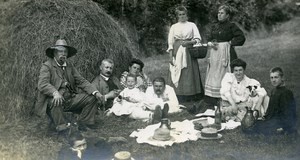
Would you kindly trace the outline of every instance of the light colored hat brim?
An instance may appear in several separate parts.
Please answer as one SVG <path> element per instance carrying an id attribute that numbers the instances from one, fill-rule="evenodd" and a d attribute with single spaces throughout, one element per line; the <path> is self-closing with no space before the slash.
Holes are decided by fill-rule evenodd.
<path id="1" fill-rule="evenodd" d="M 154 139 L 153 136 L 151 136 L 147 139 L 150 141 L 158 142 L 163 141 L 175 141 L 175 138 L 172 136 L 171 135 L 169 139 L 162 140 L 164 139 L 160 140 Z"/>
<path id="2" fill-rule="evenodd" d="M 135 160 L 135 159 L 131 157 L 130 160 Z M 114 157 L 112 160 L 116 160 Z"/>
<path id="3" fill-rule="evenodd" d="M 56 45 L 56 46 L 50 47 L 46 49 L 46 56 L 51 57 L 49 58 L 53 58 L 54 57 L 54 53 L 53 55 L 55 49 L 56 49 L 57 46 L 59 46 L 59 45 Z M 61 45 L 62 46 L 68 48 L 68 56 L 67 56 L 68 58 L 74 56 L 77 52 L 77 51 L 74 47 L 63 45 Z"/>
<path id="4" fill-rule="evenodd" d="M 131 157 L 131 153 L 127 151 L 120 151 L 118 152 L 114 155 L 114 156 L 113 160 L 133 160 L 135 159 Z"/>
<path id="5" fill-rule="evenodd" d="M 214 139 L 218 139 L 222 138 L 222 135 L 218 133 L 217 136 L 218 137 L 204 137 L 201 135 L 201 131 L 200 134 L 199 132 L 197 136 L 201 139 L 210 140 Z"/>

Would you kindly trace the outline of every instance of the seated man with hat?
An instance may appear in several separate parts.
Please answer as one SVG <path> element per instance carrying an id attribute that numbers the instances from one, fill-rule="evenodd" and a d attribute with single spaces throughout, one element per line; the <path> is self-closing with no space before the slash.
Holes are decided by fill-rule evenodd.
<path id="1" fill-rule="evenodd" d="M 67 58 L 69 58 L 75 55 L 77 51 L 74 47 L 68 46 L 65 40 L 59 39 L 53 47 L 49 47 L 46 51 L 46 55 L 50 58 L 41 66 L 40 73 L 38 83 L 38 91 L 39 89 L 38 99 L 35 108 L 37 115 L 40 116 L 47 114 L 54 125 L 57 131 L 60 131 L 60 128 L 68 129 L 60 126 L 65 126 L 69 123 L 64 116 L 64 112 L 75 112 L 79 113 L 78 122 L 78 126 L 80 130 L 86 130 L 88 126 L 88 128 L 95 128 L 95 115 L 97 108 L 98 103 L 102 103 L 104 98 L 96 88 L 84 78 L 80 74 L 77 70 L 71 63 L 67 62 Z M 79 92 L 79 88 L 80 89 L 85 92 Z"/>

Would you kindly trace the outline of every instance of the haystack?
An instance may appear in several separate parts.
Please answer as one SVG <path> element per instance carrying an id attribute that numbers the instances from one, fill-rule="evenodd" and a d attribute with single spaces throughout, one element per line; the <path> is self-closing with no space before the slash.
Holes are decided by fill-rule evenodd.
<path id="1" fill-rule="evenodd" d="M 1 55 L 5 60 L 5 64 L 1 65 L 2 69 L 1 73 L 2 81 L 1 92 L 5 91 L 6 101 L 10 101 L 8 105 L 14 106 L 1 106 L 1 108 L 14 107 L 10 112 L 16 112 L 21 114 L 30 112 L 35 101 L 39 71 L 42 63 L 46 60 L 45 51 L 46 48 L 53 45 L 58 38 L 65 38 L 69 45 L 74 46 L 78 51 L 77 55 L 70 59 L 85 78 L 91 81 L 93 77 L 99 73 L 98 62 L 105 58 L 111 58 L 115 61 L 116 72 L 116 76 L 128 68 L 129 61 L 136 52 L 135 48 L 131 43 L 127 35 L 113 18 L 106 14 L 104 10 L 95 3 L 90 0 L 24 0 L 20 1 L 14 0 L 10 0 L 5 4 L 11 4 L 5 10 L 5 23 L 5 27 L 4 31 L 6 34 L 1 41 L 5 46 L 0 46 Z"/>

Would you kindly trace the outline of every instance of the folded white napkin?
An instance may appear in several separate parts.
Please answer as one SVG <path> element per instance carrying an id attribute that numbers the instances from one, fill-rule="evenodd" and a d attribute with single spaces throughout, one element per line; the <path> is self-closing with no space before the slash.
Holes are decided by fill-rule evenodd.
<path id="1" fill-rule="evenodd" d="M 241 125 L 241 122 L 236 122 L 233 120 L 229 120 L 228 122 L 224 123 L 225 127 L 225 129 L 229 130 L 234 129 Z"/>
<path id="2" fill-rule="evenodd" d="M 178 49 L 178 50 L 176 54 L 176 58 L 173 57 L 173 64 L 175 65 L 171 65 L 170 63 L 170 69 L 169 67 L 171 74 L 171 79 L 173 83 L 176 88 L 178 87 L 179 79 L 180 79 L 181 71 L 182 69 L 187 67 L 186 48 L 182 46 L 181 45 Z"/>
<path id="3" fill-rule="evenodd" d="M 194 116 L 197 116 L 195 117 L 206 116 L 215 116 L 215 111 L 211 109 L 207 109 L 204 113 L 200 113 Z"/>

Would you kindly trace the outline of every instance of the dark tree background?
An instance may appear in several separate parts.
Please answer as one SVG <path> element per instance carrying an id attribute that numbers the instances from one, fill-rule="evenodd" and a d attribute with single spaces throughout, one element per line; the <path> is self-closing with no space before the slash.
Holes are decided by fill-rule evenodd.
<path id="1" fill-rule="evenodd" d="M 131 38 L 139 45 L 140 52 L 145 55 L 162 54 L 168 46 L 166 41 L 169 28 L 171 24 L 176 23 L 176 17 L 174 10 L 178 5 L 182 5 L 186 6 L 189 12 L 189 20 L 196 23 L 202 35 L 205 35 L 206 29 L 209 24 L 216 21 L 217 11 L 218 7 L 223 4 L 228 4 L 234 9 L 235 14 L 232 20 L 244 28 L 244 30 L 249 31 L 257 29 L 261 26 L 264 25 L 267 29 L 278 23 L 289 20 L 290 18 L 294 16 L 299 9 L 295 4 L 297 0 L 109 0 L 111 1 L 103 0 L 93 0 L 100 5 L 111 15 L 121 23 L 125 25 L 125 29 L 129 30 L 132 34 Z"/>

